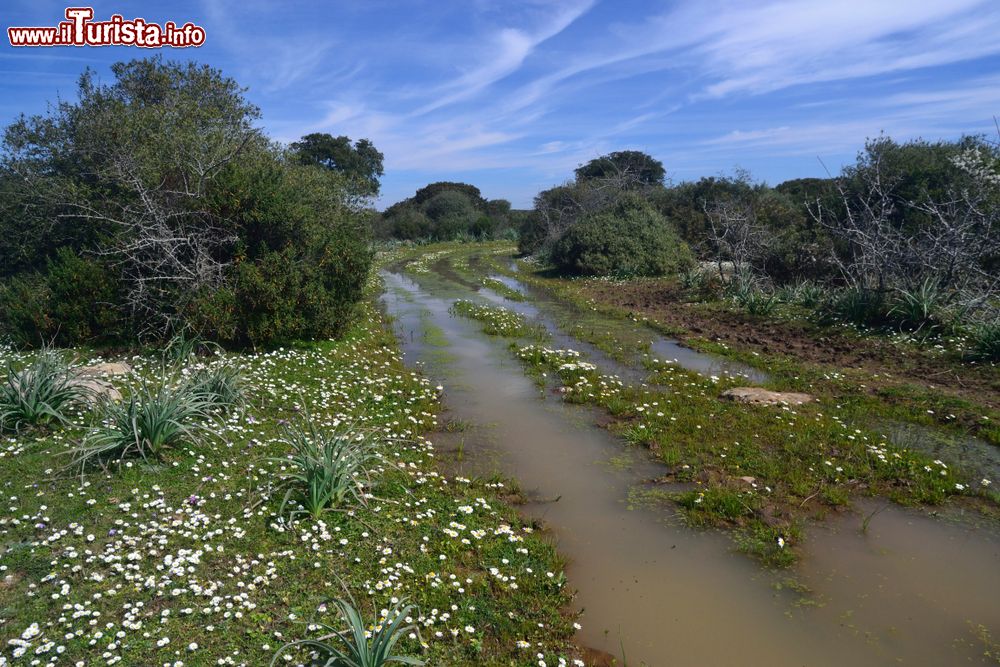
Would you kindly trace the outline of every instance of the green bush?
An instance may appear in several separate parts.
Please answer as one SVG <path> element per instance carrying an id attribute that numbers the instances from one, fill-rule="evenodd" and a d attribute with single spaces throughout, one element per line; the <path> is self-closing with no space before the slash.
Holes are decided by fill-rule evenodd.
<path id="1" fill-rule="evenodd" d="M 0 329 L 19 346 L 38 346 L 44 344 L 70 345 L 81 342 L 92 343 L 112 340 L 122 335 L 124 324 L 123 319 L 115 304 L 120 301 L 120 289 L 112 269 L 96 260 L 79 256 L 71 248 L 63 247 L 57 250 L 54 259 L 48 262 L 45 273 L 33 272 L 12 277 L 0 286 Z"/>
<path id="2" fill-rule="evenodd" d="M 230 211 L 229 220 L 240 240 L 223 288 L 199 292 L 188 304 L 183 319 L 199 335 L 234 347 L 269 346 L 286 340 L 327 338 L 338 335 L 354 313 L 355 304 L 361 297 L 373 256 L 366 221 L 344 204 L 342 176 L 313 167 L 289 165 L 265 153 L 254 161 L 232 166 L 213 190 L 209 199 L 214 207 Z"/>
<path id="3" fill-rule="evenodd" d="M 671 224 L 642 199 L 632 196 L 623 198 L 608 210 L 586 216 L 569 228 L 557 242 L 552 252 L 552 262 L 562 273 L 595 276 L 655 276 L 686 269 L 693 263 L 689 247 L 677 234 Z"/>
<path id="4" fill-rule="evenodd" d="M 0 237 L 13 239 L 0 244 L 0 250 L 13 256 L 0 262 L 0 333 L 22 345 L 132 342 L 140 335 L 150 343 L 182 330 L 232 345 L 270 345 L 294 339 L 328 337 L 342 331 L 360 298 L 372 261 L 370 226 L 358 197 L 358 177 L 330 167 L 330 161 L 288 152 L 265 138 L 255 126 L 260 112 L 246 100 L 238 84 L 210 67 L 151 58 L 112 65 L 115 82 L 103 85 L 89 69 L 80 79 L 77 101 L 54 104 L 45 115 L 21 118 L 6 129 L 0 166 Z M 380 166 L 372 163 L 365 192 L 373 191 Z M 374 146 L 360 142 L 356 148 L 375 158 Z"/>

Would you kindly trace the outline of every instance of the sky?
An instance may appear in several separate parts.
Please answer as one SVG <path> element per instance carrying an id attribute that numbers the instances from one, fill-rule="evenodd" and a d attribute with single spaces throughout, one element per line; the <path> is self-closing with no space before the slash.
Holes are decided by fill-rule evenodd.
<path id="1" fill-rule="evenodd" d="M 966 134 L 997 134 L 994 116 L 1000 116 L 1000 0 L 676 0 L 660 2 L 621 0 L 490 1 L 202 0 L 173 3 L 119 0 L 92 3 L 97 21 L 117 14 L 158 23 L 190 21 L 206 29 L 206 44 L 197 48 L 156 50 L 172 60 L 195 59 L 218 68 L 247 88 L 246 97 L 262 109 L 262 128 L 274 138 L 287 143 L 313 131 L 369 139 L 386 155 L 380 207 L 405 198 L 430 181 L 449 180 L 473 183 L 489 198 L 507 198 L 517 207 L 529 207 L 536 192 L 568 180 L 578 165 L 612 150 L 642 150 L 662 161 L 672 182 L 731 173 L 738 166 L 772 185 L 791 178 L 829 175 L 852 160 L 867 138 L 884 133 L 898 139 L 954 139 Z M 12 48 L 4 32 L 0 44 L 0 123 L 5 125 L 22 113 L 42 113 L 54 99 L 75 99 L 78 75 L 89 65 L 110 83 L 110 63 L 150 55 L 151 51 L 132 47 Z M 37 0 L 4 0 L 0 12 L 1 26 L 52 26 L 63 20 L 66 4 Z"/>

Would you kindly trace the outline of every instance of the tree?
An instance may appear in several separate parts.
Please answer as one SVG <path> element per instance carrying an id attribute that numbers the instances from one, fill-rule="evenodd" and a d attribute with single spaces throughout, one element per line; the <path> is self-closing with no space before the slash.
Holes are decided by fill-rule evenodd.
<path id="1" fill-rule="evenodd" d="M 1000 149 L 979 138 L 965 138 L 955 143 L 914 141 L 900 144 L 884 136 L 867 142 L 855 165 L 846 168 L 837 183 L 840 204 L 832 210 L 817 202 L 811 213 L 842 245 L 835 258 L 845 282 L 858 289 L 879 292 L 894 289 L 914 291 L 930 283 L 950 294 L 967 309 L 990 305 L 1000 287 L 996 266 L 1000 254 Z"/>
<path id="2" fill-rule="evenodd" d="M 481 208 L 485 206 L 485 200 L 482 196 L 481 191 L 476 187 L 469 184 L 458 182 L 434 182 L 417 190 L 411 200 L 414 205 L 421 206 L 434 197 L 439 194 L 446 191 L 456 191 L 461 193 L 466 196 L 471 203 L 477 208 Z"/>
<path id="3" fill-rule="evenodd" d="M 78 102 L 58 102 L 48 114 L 19 119 L 5 130 L 0 183 L 12 205 L 0 206 L 0 237 L 14 236 L 14 229 L 30 229 L 11 246 L 0 245 L 15 261 L 0 258 L 0 266 L 14 266 L 0 292 L 0 326 L 7 334 L 37 344 L 58 334 L 60 343 L 70 344 L 99 335 L 102 339 L 157 338 L 193 325 L 222 341 L 240 344 L 266 344 L 280 339 L 331 335 L 342 327 L 360 293 L 371 257 L 366 230 L 343 174 L 289 162 L 285 153 L 253 126 L 260 114 L 236 83 L 217 70 L 194 63 L 171 63 L 159 57 L 112 65 L 115 82 L 103 85 L 87 70 L 80 79 Z M 37 314 L 30 318 L 10 317 L 26 285 L 38 286 Z M 79 302 L 89 300 L 102 311 L 99 320 L 79 311 Z"/>
<path id="4" fill-rule="evenodd" d="M 503 199 L 493 200 L 485 199 L 478 188 L 469 184 L 454 182 L 435 182 L 417 190 L 414 196 L 391 205 L 381 215 L 378 225 L 397 239 L 412 240 L 432 238 L 436 240 L 451 240 L 472 237 L 479 239 L 495 238 L 510 229 L 511 203 Z"/>
<path id="5" fill-rule="evenodd" d="M 379 180 L 383 173 L 383 156 L 368 139 L 360 139 L 352 145 L 351 140 L 345 136 L 334 137 L 327 133 L 312 133 L 302 137 L 300 141 L 292 143 L 290 148 L 301 163 L 316 165 L 344 174 L 358 184 L 359 194 L 367 196 L 377 196 L 380 186 Z"/>
<path id="6" fill-rule="evenodd" d="M 3 227 L 26 223 L 54 232 L 33 263 L 38 266 L 42 256 L 49 256 L 61 245 L 92 254 L 118 269 L 128 301 L 123 306 L 133 316 L 153 323 L 187 294 L 220 286 L 235 236 L 201 203 L 212 181 L 229 165 L 252 146 L 265 142 L 253 124 L 260 112 L 243 98 L 240 86 L 217 71 L 194 63 L 167 63 L 155 58 L 112 65 L 115 83 L 101 86 L 90 69 L 79 78 L 79 103 L 60 102 L 49 115 L 18 119 L 5 133 L 5 168 L 14 174 L 18 188 L 16 198 L 25 204 L 27 216 L 9 218 Z"/>
<path id="7" fill-rule="evenodd" d="M 648 186 L 662 185 L 665 177 L 665 170 L 661 162 L 641 151 L 617 151 L 594 159 L 575 170 L 576 182 L 601 181 L 609 183 L 621 190 L 631 190 Z"/>

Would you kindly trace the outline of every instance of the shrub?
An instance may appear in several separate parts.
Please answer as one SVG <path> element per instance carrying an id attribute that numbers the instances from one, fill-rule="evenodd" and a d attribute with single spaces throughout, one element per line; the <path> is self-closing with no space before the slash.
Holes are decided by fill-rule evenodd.
<path id="1" fill-rule="evenodd" d="M 973 357 L 991 361 L 1000 361 L 1000 319 L 990 322 L 980 323 L 972 327 L 970 331 L 971 352 Z"/>
<path id="2" fill-rule="evenodd" d="M 111 268 L 93 259 L 81 257 L 68 247 L 57 249 L 54 259 L 48 262 L 45 272 L 26 273 L 13 277 L 0 286 L 0 327 L 15 343 L 25 346 L 36 346 L 46 343 L 69 345 L 83 342 L 92 343 L 112 340 L 124 332 L 122 316 L 115 304 L 120 302 L 120 290 Z"/>
<path id="3" fill-rule="evenodd" d="M 370 229 L 358 188 L 358 174 L 343 174 L 316 153 L 306 160 L 268 141 L 255 126 L 260 115 L 235 81 L 208 67 L 151 58 L 112 65 L 115 81 L 103 85 L 90 70 L 81 77 L 76 101 L 53 104 L 45 115 L 20 118 L 6 129 L 0 165 L 0 234 L 17 238 L 18 229 L 29 229 L 29 237 L 12 244 L 17 256 L 0 270 L 8 282 L 0 288 L 0 330 L 16 342 L 35 345 L 53 338 L 61 344 L 95 342 L 130 342 L 188 328 L 208 338 L 234 345 L 270 345 L 288 340 L 336 336 L 352 316 L 371 266 Z M 380 166 L 370 161 L 364 192 L 372 192 Z M 375 159 L 378 152 L 367 142 L 352 147 Z"/>
<path id="4" fill-rule="evenodd" d="M 474 215 L 476 210 L 471 200 L 464 193 L 454 190 L 444 190 L 426 201 L 422 207 L 423 212 L 433 221 L 438 222 L 447 218 L 456 218 L 471 219 Z"/>
<path id="5" fill-rule="evenodd" d="M 552 252 L 552 263 L 563 273 L 596 276 L 653 276 L 686 269 L 693 263 L 690 249 L 678 236 L 670 224 L 647 203 L 636 196 L 626 196 L 608 210 L 586 216 L 569 228 L 557 242 Z"/>
<path id="6" fill-rule="evenodd" d="M 231 365 L 221 365 L 199 370 L 188 380 L 187 389 L 194 395 L 199 397 L 208 403 L 220 409 L 227 410 L 242 404 L 245 396 L 244 379 L 239 369 Z"/>
<path id="7" fill-rule="evenodd" d="M 418 630 L 416 625 L 406 622 L 414 607 L 401 600 L 394 604 L 383 618 L 371 623 L 366 622 L 353 603 L 342 599 L 336 599 L 334 603 L 341 618 L 347 626 L 347 631 L 338 630 L 324 623 L 315 624 L 328 631 L 327 635 L 319 639 L 295 641 L 282 646 L 275 654 L 270 664 L 275 666 L 282 656 L 296 649 L 306 649 L 319 654 L 319 662 L 311 663 L 328 667 L 382 667 L 387 664 L 423 665 L 425 663 L 415 658 L 394 654 L 396 644 L 405 636 Z M 332 639 L 336 639 L 338 643 L 328 643 Z"/>
<path id="8" fill-rule="evenodd" d="M 287 458 L 273 459 L 277 463 L 287 466 L 291 469 L 282 474 L 278 487 L 286 492 L 278 513 L 293 518 L 303 513 L 317 518 L 327 511 L 341 508 L 348 499 L 364 505 L 363 483 L 367 475 L 366 465 L 375 457 L 372 440 L 343 426 L 329 430 L 320 430 L 306 414 L 304 419 L 287 426 L 282 441 L 293 450 Z"/>
<path id="9" fill-rule="evenodd" d="M 273 156 L 261 155 L 256 161 L 233 166 L 212 192 L 213 207 L 232 211 L 231 222 L 241 239 L 237 253 L 238 260 L 228 268 L 222 288 L 201 290 L 187 303 L 182 319 L 198 334 L 231 346 L 246 347 L 270 346 L 286 340 L 327 338 L 339 335 L 354 315 L 373 257 L 367 222 L 347 206 L 342 197 L 343 191 L 338 174 L 317 168 L 285 165 Z"/>
<path id="10" fill-rule="evenodd" d="M 65 363 L 54 353 L 48 350 L 42 350 L 30 365 L 18 371 L 8 366 L 6 380 L 0 387 L 0 431 L 8 429 L 18 429 L 23 425 L 41 425 L 55 423 L 68 423 L 64 412 L 70 405 L 81 403 L 89 397 L 89 390 L 72 382 L 72 376 Z"/>
<path id="11" fill-rule="evenodd" d="M 866 326 L 879 326 L 885 324 L 888 310 L 885 298 L 882 293 L 877 291 L 854 287 L 835 291 L 817 311 L 818 320 L 827 324 L 840 322 Z"/>
<path id="12" fill-rule="evenodd" d="M 177 447 L 185 442 L 197 441 L 212 431 L 209 424 L 215 404 L 186 384 L 173 387 L 165 383 L 156 385 L 143 381 L 131 391 L 129 397 L 122 402 L 106 401 L 102 404 L 100 424 L 91 428 L 85 436 L 81 445 L 73 451 L 73 464 L 83 469 L 91 463 L 125 459 L 129 457 L 159 458 L 165 450 Z"/>

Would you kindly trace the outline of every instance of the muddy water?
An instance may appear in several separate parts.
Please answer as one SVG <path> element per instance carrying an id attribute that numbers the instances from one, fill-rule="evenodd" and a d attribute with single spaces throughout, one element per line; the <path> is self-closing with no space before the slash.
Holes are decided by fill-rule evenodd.
<path id="1" fill-rule="evenodd" d="M 1000 553 L 996 540 L 966 528 L 915 517 L 899 509 L 886 509 L 873 518 L 866 535 L 859 531 L 861 519 L 855 514 L 813 531 L 804 563 L 797 571 L 776 575 L 763 571 L 745 556 L 732 553 L 730 539 L 717 533 L 692 531 L 675 522 L 666 508 L 629 508 L 629 490 L 659 473 L 658 465 L 639 453 L 629 451 L 605 431 L 590 426 L 587 411 L 542 397 L 500 341 L 481 335 L 477 324 L 448 315 L 453 298 L 471 298 L 472 290 L 422 277 L 386 273 L 386 307 L 393 316 L 408 363 L 426 363 L 425 372 L 445 386 L 445 403 L 454 417 L 476 425 L 465 434 L 461 465 L 480 472 L 485 464 L 517 479 L 531 497 L 548 500 L 526 506 L 526 512 L 544 521 L 571 563 L 567 570 L 570 585 L 579 591 L 575 604 L 584 610 L 579 643 L 626 657 L 629 665 L 923 665 L 988 664 L 971 628 L 982 625 L 1000 639 Z M 800 604 L 799 595 L 775 585 L 792 575 L 811 589 L 810 604 Z"/>
<path id="2" fill-rule="evenodd" d="M 770 379 L 768 374 L 747 364 L 722 357 L 699 352 L 683 345 L 675 340 L 658 335 L 643 327 L 644 331 L 638 332 L 638 337 L 646 339 L 649 345 L 649 353 L 637 356 L 636 362 L 652 359 L 675 364 L 683 368 L 694 371 L 706 376 L 727 376 L 744 378 L 752 383 L 764 384 Z M 512 289 L 531 296 L 536 302 L 542 301 L 547 309 L 557 311 L 566 311 L 566 306 L 510 276 L 498 275 L 491 275 Z M 509 308 L 516 308 L 517 302 L 506 301 L 505 305 Z M 628 323 L 622 322 L 620 326 L 628 326 Z"/>

